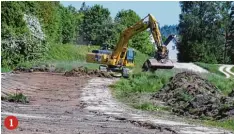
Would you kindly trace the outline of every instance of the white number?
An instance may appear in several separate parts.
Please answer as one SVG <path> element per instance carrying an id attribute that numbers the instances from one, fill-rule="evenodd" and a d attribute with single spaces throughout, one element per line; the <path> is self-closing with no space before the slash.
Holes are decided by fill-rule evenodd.
<path id="1" fill-rule="evenodd" d="M 13 127 L 13 121 L 14 120 L 10 119 L 10 127 Z"/>

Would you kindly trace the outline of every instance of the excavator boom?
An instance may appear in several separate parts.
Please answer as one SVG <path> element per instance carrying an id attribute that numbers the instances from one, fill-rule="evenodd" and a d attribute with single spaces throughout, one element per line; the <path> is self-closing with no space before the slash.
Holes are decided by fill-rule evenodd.
<path id="1" fill-rule="evenodd" d="M 135 35 L 149 28 L 153 36 L 155 43 L 155 54 L 153 58 L 147 60 L 144 64 L 142 68 L 146 71 L 150 70 L 163 69 L 170 69 L 174 67 L 172 62 L 168 59 L 168 53 L 167 44 L 174 38 L 170 35 L 164 44 L 162 41 L 161 35 L 157 21 L 151 14 L 149 14 L 144 18 L 142 19 L 132 26 L 129 27 L 122 32 L 119 38 L 118 42 L 115 47 L 111 54 L 91 53 L 87 54 L 87 57 L 86 61 L 89 62 L 97 63 L 106 65 L 110 68 L 114 68 L 118 67 L 118 68 L 134 66 L 134 54 L 132 49 L 128 49 L 128 41 Z M 145 19 L 148 18 L 148 20 Z"/>

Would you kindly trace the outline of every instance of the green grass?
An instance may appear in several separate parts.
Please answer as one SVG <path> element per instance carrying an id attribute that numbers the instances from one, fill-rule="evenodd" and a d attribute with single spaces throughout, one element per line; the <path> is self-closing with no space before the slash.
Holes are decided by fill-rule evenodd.
<path id="1" fill-rule="evenodd" d="M 64 61 L 85 61 L 85 57 L 87 53 L 92 51 L 92 50 L 100 48 L 97 46 L 91 46 L 89 47 L 85 45 L 81 45 L 65 44 L 52 44 L 49 50 L 49 52 L 47 56 L 46 55 L 46 60 Z"/>
<path id="2" fill-rule="evenodd" d="M 219 67 L 222 65 L 214 64 L 210 64 L 198 62 L 195 62 L 195 64 L 207 70 L 212 73 L 215 73 L 222 76 L 226 76 L 221 72 L 219 71 Z"/>
<path id="3" fill-rule="evenodd" d="M 54 65 L 57 69 L 66 71 L 76 67 L 83 66 L 87 67 L 90 69 L 98 69 L 98 64 L 87 63 L 85 62 L 85 58 L 87 53 L 92 51 L 92 50 L 100 48 L 97 46 L 91 46 L 89 47 L 85 45 L 81 45 L 65 44 L 51 44 L 49 50 L 47 54 L 44 58 L 37 61 L 26 61 L 18 64 L 16 67 L 21 67 L 30 68 L 34 66 L 48 65 Z M 7 72 L 14 69 L 15 68 L 1 68 L 2 73 L 3 72 Z"/>
<path id="4" fill-rule="evenodd" d="M 86 67 L 90 69 L 98 69 L 99 65 L 100 64 L 88 63 L 85 62 L 86 56 L 87 53 L 93 51 L 91 50 L 99 49 L 99 46 L 92 46 L 82 45 L 64 44 L 53 44 L 50 49 L 45 62 L 44 63 L 48 64 L 48 63 L 52 64 L 57 68 L 55 69 L 67 71 L 77 67 L 82 66 Z"/>
<path id="5" fill-rule="evenodd" d="M 76 68 L 82 66 L 87 67 L 89 69 L 97 69 L 99 68 L 99 64 L 89 63 L 87 63 L 83 61 L 53 61 L 55 62 L 51 62 L 55 67 L 56 69 L 61 70 L 68 71 L 74 68 Z"/>
<path id="6" fill-rule="evenodd" d="M 8 68 L 1 68 L 1 73 L 4 73 L 12 71 L 12 69 Z"/>
<path id="7" fill-rule="evenodd" d="M 217 87 L 220 91 L 226 95 L 229 93 L 230 93 L 234 86 L 234 80 L 233 78 L 227 79 L 225 77 L 215 74 L 207 74 L 205 77 L 207 80 Z"/>
<path id="8" fill-rule="evenodd" d="M 160 110 L 164 108 L 158 106 L 151 103 L 150 98 L 155 92 L 159 90 L 162 86 L 168 82 L 170 77 L 175 73 L 171 70 L 166 71 L 160 70 L 159 69 L 156 73 L 144 72 L 135 73 L 131 75 L 127 80 L 123 78 L 118 81 L 109 87 L 113 88 L 112 89 L 112 92 L 116 98 L 123 102 L 128 104 L 130 106 L 138 109 L 151 111 Z"/>
<path id="9" fill-rule="evenodd" d="M 159 70 L 155 73 L 146 72 L 142 72 L 131 75 L 129 79 L 123 79 L 119 80 L 116 84 L 112 85 L 113 89 L 114 87 L 116 91 L 120 93 L 119 95 L 124 97 L 128 95 L 130 93 L 134 93 L 151 92 L 155 92 L 161 88 L 162 86 L 168 82 L 170 77 L 173 75 L 173 71 L 171 70 L 165 71 Z"/>
<path id="10" fill-rule="evenodd" d="M 166 111 L 170 110 L 170 108 L 165 106 L 159 106 L 155 105 L 150 102 L 145 102 L 141 103 L 140 104 L 138 103 L 133 105 L 134 108 L 147 111 Z"/>
<path id="11" fill-rule="evenodd" d="M 5 97 L 1 97 L 1 99 L 7 101 L 11 102 L 24 103 L 28 103 L 29 102 L 26 96 L 21 93 L 17 93 L 15 94 L 11 94 Z"/>
<path id="12" fill-rule="evenodd" d="M 168 83 L 169 79 L 177 73 L 177 71 L 172 69 L 173 70 L 161 70 L 154 72 L 156 73 L 151 73 L 145 72 L 135 73 L 128 79 L 121 79 L 118 81 L 113 85 L 111 85 L 113 93 L 113 94 L 116 98 L 134 108 L 149 111 L 161 111 L 163 112 L 172 110 L 169 108 L 171 107 L 166 107 L 156 103 L 154 103 L 154 101 L 150 99 L 154 93 L 155 93 L 160 89 L 166 84 Z M 234 80 L 232 79 L 227 79 L 223 76 L 216 74 L 203 74 L 204 79 L 205 78 L 214 85 L 223 93 L 226 95 L 231 92 L 234 86 Z M 194 120 L 211 126 L 215 126 L 231 130 L 234 130 L 234 121 L 232 120 L 217 121 L 207 120 Z M 185 94 L 185 99 L 190 99 L 190 97 Z"/>
<path id="13" fill-rule="evenodd" d="M 231 70 L 234 74 L 234 67 L 232 67 Z"/>
<path id="14" fill-rule="evenodd" d="M 205 124 L 211 126 L 216 126 L 216 127 L 228 129 L 234 132 L 234 119 L 228 119 L 226 120 L 220 121 L 216 121 L 206 120 L 202 122 Z"/>
<path id="15" fill-rule="evenodd" d="M 136 51 L 135 62 L 134 60 L 135 66 L 133 70 L 134 73 L 141 72 L 142 70 L 142 66 L 145 61 L 150 57 L 148 56 L 147 55 L 140 52 L 136 50 L 134 51 Z"/>

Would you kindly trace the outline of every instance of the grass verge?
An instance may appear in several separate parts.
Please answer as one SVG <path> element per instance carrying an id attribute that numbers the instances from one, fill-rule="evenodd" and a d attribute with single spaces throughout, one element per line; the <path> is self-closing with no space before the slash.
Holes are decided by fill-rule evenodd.
<path id="1" fill-rule="evenodd" d="M 132 107 L 143 110 L 152 111 L 164 110 L 168 110 L 168 108 L 163 106 L 155 105 L 150 99 L 152 95 L 153 94 L 169 81 L 170 77 L 176 73 L 172 70 L 164 71 L 159 69 L 156 73 L 142 72 L 134 74 L 131 75 L 129 79 L 121 79 L 111 86 L 113 92 L 112 92 L 116 98 Z"/>
<path id="2" fill-rule="evenodd" d="M 151 102 L 145 102 L 138 104 L 134 104 L 133 106 L 134 108 L 143 110 L 148 111 L 169 111 L 171 108 L 170 107 L 162 106 L 155 105 Z"/>
<path id="3" fill-rule="evenodd" d="M 118 81 L 113 85 L 111 85 L 113 93 L 113 94 L 116 98 L 134 108 L 149 111 L 171 111 L 171 108 L 169 107 L 164 106 L 150 99 L 153 94 L 154 94 L 166 84 L 168 83 L 169 79 L 177 73 L 177 71 L 175 70 L 160 70 L 153 73 L 143 72 L 134 74 L 128 79 L 121 79 Z M 227 79 L 224 77 L 220 75 L 214 74 L 204 74 L 202 77 L 206 78 L 207 80 L 217 87 L 220 91 L 226 95 L 231 92 L 234 86 L 234 80 L 232 79 Z M 220 127 L 234 131 L 234 124 L 233 120 L 231 120 L 227 119 L 227 120 L 220 121 L 204 120 L 194 120 L 207 125 Z"/>
<path id="4" fill-rule="evenodd" d="M 98 64 L 86 63 L 85 61 L 86 55 L 87 53 L 92 51 L 92 50 L 100 48 L 97 46 L 77 45 L 69 44 L 52 44 L 49 50 L 49 52 L 47 56 L 46 55 L 46 60 L 44 63 L 48 64 L 49 63 L 53 64 L 57 69 L 67 71 L 80 66 L 84 66 L 90 69 L 97 69 L 99 65 Z"/>
<path id="5" fill-rule="evenodd" d="M 10 71 L 12 70 L 9 68 L 1 68 L 1 73 L 11 72 Z"/>
<path id="6" fill-rule="evenodd" d="M 234 67 L 232 67 L 231 69 L 231 73 L 232 71 L 234 74 Z"/>
<path id="7" fill-rule="evenodd" d="M 87 53 L 92 51 L 92 50 L 100 48 L 97 46 L 92 46 L 82 45 L 64 44 L 52 44 L 46 57 L 46 60 L 52 61 L 50 60 L 61 61 L 85 61 L 85 57 Z"/>
<path id="8" fill-rule="evenodd" d="M 202 122 L 205 124 L 211 126 L 215 126 L 220 128 L 224 128 L 230 130 L 234 132 L 234 119 L 226 119 L 228 120 L 218 121 L 213 121 L 207 120 Z"/>
<path id="9" fill-rule="evenodd" d="M 34 66 L 51 65 L 51 64 L 55 66 L 58 70 L 64 70 L 66 71 L 76 67 L 83 66 L 87 67 L 91 69 L 97 69 L 99 65 L 98 64 L 86 63 L 85 61 L 85 57 L 88 52 L 90 52 L 95 49 L 98 49 L 98 46 L 89 46 L 83 45 L 63 44 L 51 44 L 48 52 L 47 55 L 44 56 L 44 58 L 37 61 L 26 61 L 18 64 L 16 67 L 19 67 L 30 68 Z M 2 72 L 8 72 L 14 69 L 15 68 L 11 68 L 3 67 L 1 69 Z"/>
<path id="10" fill-rule="evenodd" d="M 217 87 L 220 91 L 226 95 L 229 93 L 230 93 L 234 86 L 234 80 L 233 78 L 227 79 L 225 77 L 215 74 L 206 74 L 205 77 L 207 80 Z"/>
<path id="11" fill-rule="evenodd" d="M 207 70 L 212 73 L 219 74 L 217 75 L 226 76 L 221 72 L 219 71 L 219 67 L 222 65 L 214 64 L 210 64 L 198 62 L 193 63 Z"/>

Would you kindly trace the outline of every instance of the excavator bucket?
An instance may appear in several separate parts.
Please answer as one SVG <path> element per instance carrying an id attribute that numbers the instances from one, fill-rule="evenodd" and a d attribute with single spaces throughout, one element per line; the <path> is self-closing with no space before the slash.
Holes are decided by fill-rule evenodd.
<path id="1" fill-rule="evenodd" d="M 144 72 L 145 71 L 154 71 L 158 69 L 172 69 L 174 66 L 172 61 L 170 60 L 163 60 L 159 61 L 154 58 L 150 59 L 148 59 L 144 64 L 142 68 Z"/>

